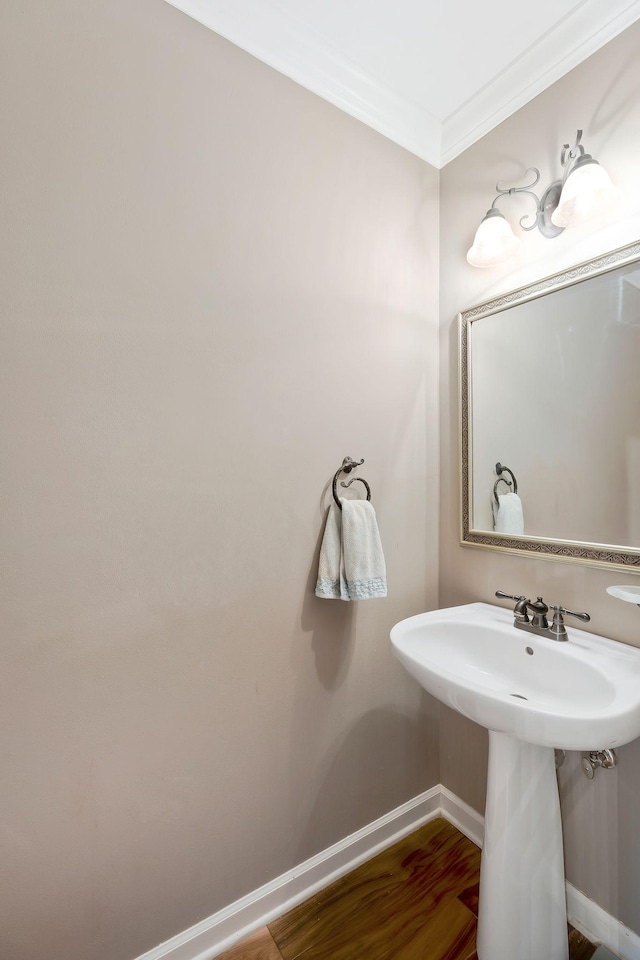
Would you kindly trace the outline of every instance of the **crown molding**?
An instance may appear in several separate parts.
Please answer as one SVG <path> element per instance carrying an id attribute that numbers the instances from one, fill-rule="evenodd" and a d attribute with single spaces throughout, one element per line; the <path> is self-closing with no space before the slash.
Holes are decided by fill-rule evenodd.
<path id="1" fill-rule="evenodd" d="M 640 0 L 607 0 L 606 5 L 599 0 L 586 0 L 532 45 L 520 56 L 443 122 L 440 166 L 443 166 L 567 73 L 640 18 Z"/>
<path id="2" fill-rule="evenodd" d="M 170 4 L 288 77 L 437 168 L 442 167 L 629 26 L 640 18 L 640 0 L 585 0 L 459 108 L 442 122 L 408 98 L 402 97 L 350 62 L 336 50 L 313 35 L 277 7 L 260 0 L 246 0 L 235 6 L 227 0 L 165 0 Z"/>
<path id="3" fill-rule="evenodd" d="M 241 10 L 232 7 L 227 0 L 165 0 L 170 4 L 309 90 L 434 166 L 439 167 L 441 148 L 441 122 L 413 102 L 400 96 L 350 62 L 331 47 L 309 33 L 276 7 L 257 0 L 244 0 Z"/>

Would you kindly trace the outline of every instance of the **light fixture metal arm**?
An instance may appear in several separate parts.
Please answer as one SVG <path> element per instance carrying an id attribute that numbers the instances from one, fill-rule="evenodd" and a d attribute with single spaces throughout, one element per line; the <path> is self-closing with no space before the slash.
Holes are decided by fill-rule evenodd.
<path id="1" fill-rule="evenodd" d="M 585 150 L 581 143 L 583 131 L 578 129 L 574 146 L 572 147 L 568 144 L 564 144 L 561 153 L 561 165 L 564 169 L 562 184 L 564 185 L 569 174 L 573 168 L 575 161 L 585 155 Z"/>
<path id="2" fill-rule="evenodd" d="M 520 218 L 519 223 L 521 228 L 525 231 L 530 231 L 537 228 L 545 237 L 551 238 L 560 234 L 564 229 L 556 226 L 551 222 L 550 216 L 558 201 L 562 186 L 561 181 L 555 181 L 546 189 L 541 198 L 532 189 L 540 180 L 540 171 L 534 167 L 529 167 L 524 175 L 531 174 L 535 177 L 531 183 L 527 183 L 522 186 L 504 187 L 501 180 L 496 185 L 497 195 L 493 201 L 492 208 L 496 209 L 496 203 L 502 196 L 511 196 L 515 194 L 525 194 L 532 198 L 536 206 L 535 216 L 531 214 L 526 214 Z M 533 218 L 533 222 L 528 222 Z"/>
<path id="3" fill-rule="evenodd" d="M 504 187 L 502 185 L 505 181 L 499 181 L 496 185 L 497 195 L 492 204 L 492 208 L 496 208 L 496 202 L 503 196 L 511 196 L 515 194 L 524 194 L 529 196 L 533 199 L 536 206 L 536 212 L 534 221 L 531 225 L 526 225 L 526 221 L 531 219 L 534 214 L 525 214 L 519 221 L 520 225 L 523 230 L 528 231 L 535 229 L 538 225 L 540 206 L 540 199 L 532 189 L 540 180 L 540 172 L 535 166 L 527 169 L 525 176 L 530 173 L 535 175 L 533 182 L 522 186 Z"/>

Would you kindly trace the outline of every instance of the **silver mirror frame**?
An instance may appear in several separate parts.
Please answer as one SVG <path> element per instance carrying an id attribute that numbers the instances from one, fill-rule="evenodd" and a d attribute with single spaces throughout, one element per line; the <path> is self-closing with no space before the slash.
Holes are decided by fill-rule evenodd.
<path id="1" fill-rule="evenodd" d="M 514 537 L 509 535 L 473 530 L 470 524 L 472 513 L 472 432 L 470 412 L 470 332 L 472 324 L 483 317 L 503 311 L 516 304 L 545 295 L 640 259 L 640 242 L 635 242 L 475 306 L 459 314 L 459 391 L 461 519 L 461 545 L 470 546 L 560 561 L 572 561 L 599 567 L 619 569 L 640 573 L 640 549 L 614 545 L 529 537 Z"/>

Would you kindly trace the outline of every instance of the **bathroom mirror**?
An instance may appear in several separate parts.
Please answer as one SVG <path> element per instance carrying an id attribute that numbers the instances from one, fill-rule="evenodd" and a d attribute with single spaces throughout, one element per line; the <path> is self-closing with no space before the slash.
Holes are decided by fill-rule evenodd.
<path id="1" fill-rule="evenodd" d="M 462 544 L 558 559 L 640 570 L 640 243 L 635 243 L 464 311 L 460 316 L 460 368 Z M 496 464 L 507 466 L 516 478 L 524 521 L 524 533 L 496 533 L 494 496 L 515 491 L 503 479 L 497 484 Z"/>

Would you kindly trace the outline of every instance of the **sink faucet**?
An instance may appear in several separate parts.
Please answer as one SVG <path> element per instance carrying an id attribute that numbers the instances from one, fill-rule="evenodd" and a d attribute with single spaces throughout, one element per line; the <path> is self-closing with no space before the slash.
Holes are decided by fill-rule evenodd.
<path id="1" fill-rule="evenodd" d="M 529 623 L 529 618 L 526 605 L 530 603 L 530 600 L 524 596 L 510 595 L 501 591 L 496 591 L 496 598 L 512 599 L 516 601 L 514 609 L 514 620 L 523 623 Z"/>
<path id="2" fill-rule="evenodd" d="M 505 599 L 512 599 L 516 601 L 514 608 L 514 626 L 532 633 L 550 637 L 555 640 L 566 641 L 568 636 L 563 616 L 572 616 L 586 623 L 590 621 L 590 614 L 573 612 L 562 606 L 558 605 L 548 606 L 541 596 L 534 602 L 523 596 L 510 595 L 500 591 L 496 591 L 495 597 Z M 553 619 L 550 625 L 547 616 L 549 609 L 553 609 Z M 529 619 L 529 611 L 532 615 L 532 620 Z"/>
<path id="3" fill-rule="evenodd" d="M 566 628 L 564 621 L 564 616 L 568 615 L 576 618 L 586 623 L 590 622 L 590 617 L 587 613 L 581 612 L 573 612 L 561 606 L 556 606 L 552 605 L 551 608 L 554 612 L 553 616 L 553 620 L 549 630 L 554 639 L 564 641 L 568 639 Z"/>
<path id="4" fill-rule="evenodd" d="M 532 627 L 542 630 L 548 630 L 549 626 L 546 614 L 548 613 L 549 607 L 540 595 L 535 602 L 527 601 L 526 606 L 527 610 L 533 614 L 532 621 Z"/>

